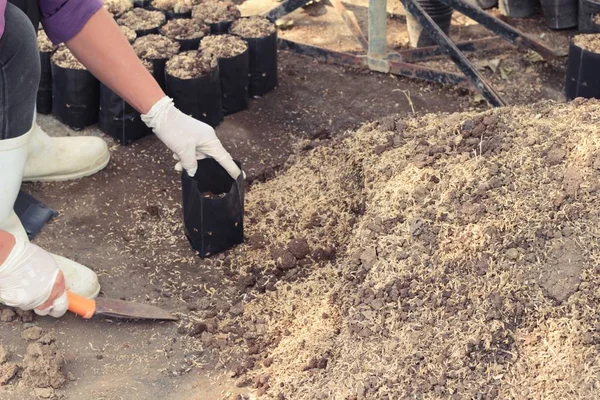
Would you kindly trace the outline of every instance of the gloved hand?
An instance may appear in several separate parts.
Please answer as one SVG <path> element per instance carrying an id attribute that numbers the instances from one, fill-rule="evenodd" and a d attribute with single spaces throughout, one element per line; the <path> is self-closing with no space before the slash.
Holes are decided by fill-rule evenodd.
<path id="1" fill-rule="evenodd" d="M 194 176 L 197 170 L 197 160 L 209 156 L 216 160 L 229 174 L 233 179 L 237 179 L 241 171 L 232 159 L 229 153 L 225 150 L 212 127 L 183 113 L 174 106 L 172 99 L 164 97 L 153 106 L 148 113 L 141 116 L 146 125 L 151 128 L 158 137 L 169 149 L 175 153 L 175 158 L 179 160 L 182 166 L 190 176 Z"/>
<path id="2" fill-rule="evenodd" d="M 57 318 L 65 314 L 68 307 L 68 300 L 65 288 L 64 278 L 53 257 L 47 252 L 35 245 L 15 237 L 16 242 L 8 257 L 0 266 L 0 300 L 7 305 L 25 310 L 33 309 L 37 315 L 50 315 Z"/>

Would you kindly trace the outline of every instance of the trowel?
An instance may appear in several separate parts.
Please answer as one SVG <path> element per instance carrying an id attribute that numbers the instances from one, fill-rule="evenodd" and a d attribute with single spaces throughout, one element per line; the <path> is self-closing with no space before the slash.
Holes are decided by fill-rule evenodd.
<path id="1" fill-rule="evenodd" d="M 95 316 L 100 316 L 127 319 L 166 320 L 170 320 L 174 321 L 179 319 L 164 310 L 154 306 L 138 303 L 101 297 L 94 299 L 89 299 L 67 291 L 69 303 L 68 310 L 80 316 L 85 319 L 89 319 Z"/>

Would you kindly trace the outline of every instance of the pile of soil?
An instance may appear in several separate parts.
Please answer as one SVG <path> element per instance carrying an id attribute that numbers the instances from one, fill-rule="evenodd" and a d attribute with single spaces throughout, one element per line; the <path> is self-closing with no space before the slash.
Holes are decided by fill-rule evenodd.
<path id="1" fill-rule="evenodd" d="M 45 53 L 54 51 L 58 46 L 57 46 L 52 43 L 43 29 L 38 30 L 37 40 L 39 51 Z"/>
<path id="2" fill-rule="evenodd" d="M 86 70 L 85 66 L 79 62 L 67 47 L 61 44 L 51 58 L 52 62 L 62 68 L 69 69 Z"/>
<path id="3" fill-rule="evenodd" d="M 165 11 L 171 11 L 178 14 L 186 13 L 191 11 L 192 7 L 192 2 L 185 0 L 154 0 L 151 2 L 151 6 L 157 9 Z"/>
<path id="4" fill-rule="evenodd" d="M 234 22 L 231 27 L 230 32 L 233 34 L 246 38 L 260 38 L 268 36 L 272 34 L 276 31 L 275 25 L 265 18 L 258 16 L 253 16 L 248 18 L 244 18 Z"/>
<path id="5" fill-rule="evenodd" d="M 172 39 L 187 39 L 202 38 L 210 33 L 210 27 L 209 27 L 201 21 L 192 19 L 173 19 L 161 28 L 161 33 L 166 36 Z"/>
<path id="6" fill-rule="evenodd" d="M 104 8 L 108 11 L 116 18 L 120 17 L 123 14 L 133 9 L 133 2 L 130 0 L 104 0 Z"/>
<path id="7" fill-rule="evenodd" d="M 130 44 L 134 43 L 137 37 L 135 30 L 123 25 L 120 26 L 121 31 L 126 38 L 129 42 Z"/>
<path id="8" fill-rule="evenodd" d="M 600 266 L 600 213 L 596 205 L 600 199 L 600 101 L 578 99 L 570 104 L 543 103 L 525 107 L 510 107 L 478 113 L 447 114 L 408 118 L 392 117 L 362 127 L 357 132 L 329 142 L 307 141 L 270 182 L 252 184 L 246 196 L 247 243 L 214 260 L 241 286 L 241 301 L 204 326 L 199 337 L 204 346 L 220 349 L 241 386 L 249 384 L 270 398 L 300 399 L 431 398 L 594 398 L 600 384 L 600 313 Z"/>
<path id="9" fill-rule="evenodd" d="M 229 58 L 240 54 L 247 50 L 248 47 L 246 42 L 236 36 L 225 34 L 220 35 L 207 36 L 201 43 L 201 48 L 203 51 L 214 55 L 218 58 Z"/>
<path id="10" fill-rule="evenodd" d="M 216 1 L 212 0 L 200 4 L 193 7 L 192 14 L 192 18 L 200 20 L 208 24 L 215 24 L 217 23 L 233 21 L 241 17 L 241 13 L 237 6 L 231 2 L 227 1 Z"/>
<path id="11" fill-rule="evenodd" d="M 165 15 L 159 11 L 152 11 L 141 8 L 134 8 L 134 9 L 123 14 L 117 21 L 120 25 L 127 26 L 137 31 L 144 30 L 148 30 L 162 26 L 166 20 Z"/>
<path id="12" fill-rule="evenodd" d="M 180 45 L 173 40 L 163 36 L 154 34 L 149 35 L 137 39 L 133 44 L 133 48 L 139 58 L 146 59 L 168 59 L 178 53 Z"/>
<path id="13" fill-rule="evenodd" d="M 593 53 L 600 53 L 600 34 L 580 34 L 573 37 L 573 41 L 575 45 L 583 49 Z"/>
<path id="14" fill-rule="evenodd" d="M 191 79 L 206 75 L 214 70 L 217 66 L 217 58 L 212 54 L 195 51 L 189 51 L 180 54 L 167 61 L 166 68 L 166 72 L 172 76 L 181 79 Z"/>

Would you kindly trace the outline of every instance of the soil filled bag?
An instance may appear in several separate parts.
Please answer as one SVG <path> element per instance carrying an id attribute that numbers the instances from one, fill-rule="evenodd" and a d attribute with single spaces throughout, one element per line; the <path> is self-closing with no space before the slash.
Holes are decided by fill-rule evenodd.
<path id="1" fill-rule="evenodd" d="M 53 95 L 52 108 L 53 115 L 60 121 L 73 129 L 78 130 L 94 124 L 98 121 L 99 99 L 99 81 L 79 63 L 66 47 L 60 47 L 52 57 L 52 91 Z"/>

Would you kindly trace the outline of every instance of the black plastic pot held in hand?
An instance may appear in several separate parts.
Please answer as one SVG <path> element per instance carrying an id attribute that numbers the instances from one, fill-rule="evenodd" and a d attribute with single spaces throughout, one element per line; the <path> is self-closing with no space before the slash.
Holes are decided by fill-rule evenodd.
<path id="1" fill-rule="evenodd" d="M 242 243 L 244 239 L 244 207 L 245 183 L 242 173 L 235 181 L 214 159 L 209 158 L 198 161 L 198 171 L 192 179 L 184 170 L 182 177 L 183 208 L 185 233 L 193 249 L 199 252 L 201 258 L 207 257 L 229 249 L 238 244 Z M 240 168 L 241 164 L 236 162 Z"/>
<path id="2" fill-rule="evenodd" d="M 39 114 L 50 114 L 52 111 L 52 79 L 51 58 L 52 52 L 40 52 L 40 61 L 41 73 L 36 102 L 36 109 Z"/>
<path id="3" fill-rule="evenodd" d="M 590 98 L 595 98 L 600 99 L 600 74 L 597 72 L 600 71 L 600 54 L 591 52 L 571 43 L 569 49 L 566 86 L 566 96 L 569 101 L 577 97 Z"/>
<path id="4" fill-rule="evenodd" d="M 182 79 L 166 74 L 166 91 L 169 96 L 173 98 L 175 105 L 184 113 L 215 127 L 223 120 L 219 70 L 218 65 L 213 71 L 206 75 L 191 79 Z"/>
<path id="5" fill-rule="evenodd" d="M 100 88 L 99 117 L 98 126 L 100 130 L 119 141 L 121 145 L 125 145 L 131 142 L 149 134 L 152 132 L 141 119 L 140 114 L 117 94 L 101 83 Z"/>
<path id="6" fill-rule="evenodd" d="M 584 33 L 600 33 L 600 19 L 597 17 L 600 16 L 600 2 L 595 0 L 579 0 L 578 21 L 578 26 L 579 32 Z"/>
<path id="7" fill-rule="evenodd" d="M 534 0 L 499 0 L 499 6 L 500 10 L 503 15 L 515 18 L 526 18 L 530 17 L 534 15 L 537 9 L 538 1 Z"/>
<path id="8" fill-rule="evenodd" d="M 574 27 L 578 25 L 578 0 L 541 0 L 542 10 L 547 23 L 548 27 L 552 29 L 565 29 Z"/>
<path id="9" fill-rule="evenodd" d="M 218 61 L 221 86 L 223 115 L 229 115 L 247 109 L 249 104 L 249 64 L 250 62 L 249 51 L 247 48 L 243 53 L 227 58 L 220 58 Z"/>
<path id="10" fill-rule="evenodd" d="M 81 129 L 94 124 L 98 121 L 99 99 L 99 82 L 89 71 L 85 70 L 68 69 L 52 64 L 52 87 L 53 99 L 52 106 L 53 114 L 59 121 L 76 130 Z"/>
<path id="11" fill-rule="evenodd" d="M 447 35 L 449 35 L 451 24 L 453 9 L 436 0 L 417 0 L 417 2 L 424 10 L 442 30 Z M 423 28 L 418 20 L 409 13 L 407 15 L 407 25 L 411 47 L 421 47 L 434 46 L 438 44 L 423 30 Z"/>

